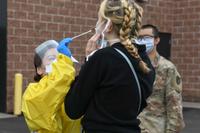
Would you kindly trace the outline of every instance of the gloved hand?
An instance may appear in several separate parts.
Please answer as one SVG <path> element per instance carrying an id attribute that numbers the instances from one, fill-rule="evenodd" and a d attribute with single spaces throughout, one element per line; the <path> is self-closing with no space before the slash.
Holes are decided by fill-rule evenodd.
<path id="1" fill-rule="evenodd" d="M 63 54 L 71 58 L 72 54 L 71 56 L 71 52 L 69 48 L 68 47 L 69 43 L 73 42 L 72 41 L 72 38 L 65 38 L 59 42 L 59 46 L 57 48 L 58 52 Z"/>

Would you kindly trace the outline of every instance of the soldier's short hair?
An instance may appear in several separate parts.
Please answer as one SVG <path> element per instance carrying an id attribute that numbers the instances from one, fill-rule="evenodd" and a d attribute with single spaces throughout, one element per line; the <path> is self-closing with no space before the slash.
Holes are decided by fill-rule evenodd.
<path id="1" fill-rule="evenodd" d="M 159 37 L 159 30 L 155 25 L 149 24 L 145 24 L 147 25 L 144 25 L 140 28 L 143 29 L 151 28 L 153 32 L 154 37 L 157 38 Z"/>

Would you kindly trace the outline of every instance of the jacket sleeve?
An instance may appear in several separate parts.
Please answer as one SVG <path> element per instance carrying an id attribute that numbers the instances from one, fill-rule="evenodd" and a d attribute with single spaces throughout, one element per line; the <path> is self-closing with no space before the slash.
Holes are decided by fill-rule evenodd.
<path id="1" fill-rule="evenodd" d="M 75 75 L 75 69 L 73 68 L 73 64 L 71 60 L 67 57 L 61 54 L 59 54 L 57 58 L 57 61 L 52 64 L 52 72 L 45 76 L 37 83 L 30 83 L 23 96 L 22 105 L 22 111 L 25 117 L 27 123 L 30 129 L 33 131 L 44 129 L 46 130 L 53 131 L 57 128 L 55 122 L 56 124 L 56 112 L 60 109 L 62 104 L 63 104 L 64 98 L 70 87 L 71 83 L 74 79 Z"/>
<path id="2" fill-rule="evenodd" d="M 167 73 L 168 73 L 167 76 L 168 78 L 166 84 L 166 106 L 167 116 L 166 129 L 166 133 L 179 133 L 184 127 L 185 126 L 183 118 L 182 107 L 182 83 L 181 78 L 175 67 L 174 68 L 170 68 Z"/>
<path id="3" fill-rule="evenodd" d="M 97 52 L 92 56 L 89 59 L 82 67 L 80 71 L 79 75 L 76 79 L 71 88 L 69 92 L 66 96 L 65 101 L 65 110 L 68 116 L 72 119 L 77 119 L 81 117 L 85 112 L 90 101 L 94 94 L 94 93 L 98 86 L 100 78 L 100 74 L 102 73 L 102 69 L 104 65 L 104 64 L 101 59 Z"/>

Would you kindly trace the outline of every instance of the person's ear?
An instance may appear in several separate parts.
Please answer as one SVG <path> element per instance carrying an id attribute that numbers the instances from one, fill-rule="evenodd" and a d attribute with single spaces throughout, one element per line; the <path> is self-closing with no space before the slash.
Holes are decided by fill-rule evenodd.
<path id="1" fill-rule="evenodd" d="M 155 45 L 158 45 L 160 41 L 160 39 L 161 38 L 157 37 L 154 39 L 155 43 L 154 41 Z"/>
<path id="2" fill-rule="evenodd" d="M 37 74 L 40 75 L 44 74 L 43 73 L 43 71 L 42 67 L 37 67 L 36 71 L 37 69 Z"/>

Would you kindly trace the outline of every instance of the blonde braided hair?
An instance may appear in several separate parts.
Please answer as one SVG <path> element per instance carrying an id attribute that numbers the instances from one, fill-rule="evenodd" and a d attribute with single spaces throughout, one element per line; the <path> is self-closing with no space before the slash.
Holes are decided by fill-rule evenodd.
<path id="1" fill-rule="evenodd" d="M 136 22 L 135 21 L 135 26 L 132 27 L 131 33 L 130 37 L 131 35 L 131 39 L 135 39 L 138 35 L 138 31 L 141 29 L 142 23 L 142 18 L 143 10 L 137 3 L 133 2 L 132 5 L 134 8 L 136 12 L 135 20 Z"/>
<path id="2" fill-rule="evenodd" d="M 133 45 L 131 39 L 130 40 L 131 35 L 135 35 L 134 36 L 134 38 L 137 37 L 138 33 L 138 31 L 141 25 L 141 21 L 137 19 L 141 18 L 140 15 L 137 15 L 138 11 L 138 10 L 129 4 L 127 0 L 123 0 L 124 8 L 124 20 L 122 24 L 122 28 L 120 30 L 120 38 L 122 42 L 122 43 L 129 53 L 135 58 L 139 60 L 139 66 L 141 70 L 145 73 L 148 73 L 150 70 L 147 66 L 145 62 L 142 60 L 138 53 L 138 52 L 137 48 Z M 133 25 L 135 30 L 132 30 Z M 132 34 L 131 33 L 132 31 Z"/>
<path id="3" fill-rule="evenodd" d="M 127 0 L 104 0 L 102 3 L 99 11 L 101 16 L 106 19 L 110 19 L 112 22 L 114 26 L 113 26 L 120 38 L 122 44 L 133 57 L 139 61 L 139 67 L 144 73 L 148 73 L 150 70 L 147 66 L 146 64 L 141 58 L 138 53 L 138 49 L 133 45 L 131 39 L 136 38 L 138 34 L 138 32 L 141 26 L 142 10 L 142 8 L 133 1 L 131 3 Z"/>

